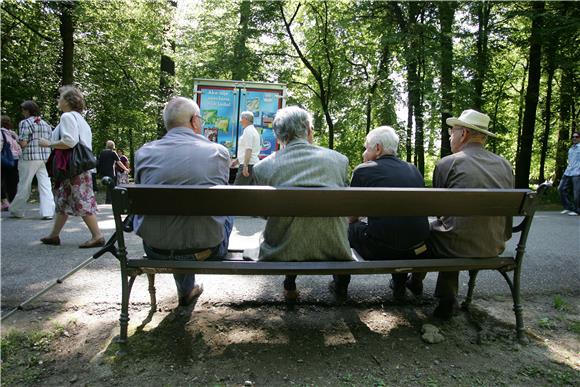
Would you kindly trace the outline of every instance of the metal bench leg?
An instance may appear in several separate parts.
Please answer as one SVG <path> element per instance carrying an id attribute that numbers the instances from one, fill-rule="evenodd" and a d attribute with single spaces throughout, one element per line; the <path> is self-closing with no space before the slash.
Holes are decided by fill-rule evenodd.
<path id="1" fill-rule="evenodd" d="M 520 291 L 520 273 L 521 269 L 519 266 L 515 268 L 513 276 L 513 282 L 512 295 L 514 303 L 513 309 L 515 314 L 516 322 L 517 337 L 519 341 L 525 341 L 524 333 L 523 308 L 521 304 Z"/>
<path id="2" fill-rule="evenodd" d="M 155 274 L 147 274 L 148 282 L 149 286 L 148 287 L 150 298 L 151 310 L 155 310 L 157 306 L 156 301 L 155 277 Z"/>
<path id="3" fill-rule="evenodd" d="M 467 310 L 471 304 L 472 299 L 477 276 L 479 272 L 478 270 L 470 270 L 469 273 L 468 291 L 466 297 L 465 301 L 462 304 L 462 308 L 463 310 Z"/>
<path id="4" fill-rule="evenodd" d="M 122 299 L 120 319 L 120 333 L 119 337 L 117 341 L 120 348 L 116 355 L 123 356 L 127 354 L 128 330 L 128 323 L 130 319 L 129 316 L 128 309 L 130 294 L 136 275 L 132 275 L 128 281 L 127 276 L 123 276 L 122 283 Z"/>

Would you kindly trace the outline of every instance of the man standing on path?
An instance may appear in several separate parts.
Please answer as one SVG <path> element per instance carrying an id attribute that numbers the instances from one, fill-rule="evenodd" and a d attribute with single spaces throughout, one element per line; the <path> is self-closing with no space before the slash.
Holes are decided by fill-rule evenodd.
<path id="1" fill-rule="evenodd" d="M 570 215 L 571 216 L 578 216 L 580 213 L 580 132 L 575 131 L 572 136 L 572 140 L 573 144 L 568 151 L 568 165 L 563 175 L 560 183 L 558 189 L 560 193 L 561 199 L 564 209 L 561 213 Z M 570 200 L 569 195 L 569 190 L 572 191 L 573 200 Z"/>
<path id="2" fill-rule="evenodd" d="M 202 127 L 199 106 L 192 100 L 180 96 L 169 101 L 164 108 L 163 117 L 167 133 L 163 138 L 146 144 L 135 153 L 135 179 L 137 184 L 190 185 L 201 185 L 205 186 L 224 185 L 228 183 L 230 159 L 228 150 L 223 146 L 210 141 L 201 135 Z M 221 259 L 227 254 L 229 239 L 233 225 L 232 217 L 216 216 L 156 216 L 135 216 L 134 225 L 135 232 L 143 239 L 144 249 L 149 259 L 182 260 L 194 260 Z M 203 291 L 202 287 L 195 284 L 195 274 L 174 274 L 180 306 L 190 305 Z"/>
<path id="3" fill-rule="evenodd" d="M 252 112 L 248 111 L 242 112 L 240 121 L 243 128 L 244 128 L 243 133 L 239 140 L 237 154 L 237 159 L 233 161 L 231 166 L 234 167 L 239 164 L 239 168 L 233 185 L 250 185 L 252 181 L 252 173 L 253 167 L 259 160 L 258 156 L 261 148 L 261 140 L 260 135 L 253 124 L 254 116 Z"/>
<path id="4" fill-rule="evenodd" d="M 487 115 L 474 110 L 464 110 L 459 118 L 452 117 L 445 120 L 450 127 L 449 131 L 452 154 L 441 159 L 436 165 L 433 176 L 433 188 L 464 188 L 509 189 L 514 188 L 514 174 L 509 161 L 483 148 L 488 136 L 497 137 L 487 129 L 490 119 Z M 512 223 L 510 218 L 494 216 L 466 217 L 445 216 L 438 218 L 430 224 L 431 234 L 428 243 L 430 249 L 435 257 L 459 257 L 476 258 L 495 257 L 505 250 L 505 243 L 511 236 Z M 434 296 L 440 299 L 433 316 L 446 320 L 450 319 L 457 305 L 456 297 L 458 290 L 458 282 L 459 272 L 439 272 Z M 414 277 L 421 277 L 421 274 L 414 274 Z"/>
<path id="5" fill-rule="evenodd" d="M 39 106 L 34 101 L 28 100 L 21 103 L 22 114 L 26 118 L 19 123 L 19 136 L 18 141 L 22 149 L 22 153 L 18 164 L 19 182 L 16 195 L 10 206 L 10 216 L 16 218 L 23 218 L 26 204 L 30 196 L 32 180 L 36 176 L 38 185 L 40 208 L 40 214 L 43 220 L 48 220 L 53 219 L 55 208 L 55 204 L 50 179 L 45 164 L 49 157 L 50 153 L 50 148 L 39 146 L 39 138 L 50 140 L 52 132 L 52 127 L 41 118 Z"/>

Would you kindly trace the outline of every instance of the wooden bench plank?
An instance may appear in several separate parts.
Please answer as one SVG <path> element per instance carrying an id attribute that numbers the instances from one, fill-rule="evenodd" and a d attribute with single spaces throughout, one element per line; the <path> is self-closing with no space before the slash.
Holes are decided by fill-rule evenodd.
<path id="1" fill-rule="evenodd" d="M 323 190 L 316 188 L 290 187 L 286 188 L 258 186 L 216 186 L 212 187 L 157 185 L 127 185 L 117 189 L 112 195 L 120 197 L 119 202 L 124 202 L 124 213 L 151 215 L 198 215 L 269 216 L 302 216 L 302 217 L 366 215 L 379 216 L 434 216 L 442 214 L 456 216 L 513 216 L 522 214 L 524 199 L 529 190 L 443 189 L 389 188 L 327 188 Z M 215 205 L 208 203 L 220 203 Z"/>
<path id="2" fill-rule="evenodd" d="M 455 258 L 433 259 L 397 260 L 384 261 L 300 262 L 230 261 L 180 261 L 137 259 L 127 260 L 128 269 L 140 269 L 144 273 L 181 273 L 255 275 L 283 275 L 288 274 L 311 275 L 340 274 L 368 274 L 391 273 L 418 272 L 448 271 L 484 269 L 501 269 L 507 271 L 512 270 L 515 266 L 515 261 L 513 257 L 497 257 L 493 258 Z"/>

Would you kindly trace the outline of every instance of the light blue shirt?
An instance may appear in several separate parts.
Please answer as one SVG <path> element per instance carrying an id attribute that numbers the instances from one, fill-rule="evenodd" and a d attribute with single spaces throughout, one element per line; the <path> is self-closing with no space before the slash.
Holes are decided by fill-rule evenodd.
<path id="1" fill-rule="evenodd" d="M 146 144 L 135 153 L 135 175 L 137 184 L 184 185 L 200 185 L 205 186 L 224 185 L 228 183 L 230 159 L 228 150 L 223 146 L 212 142 L 203 136 L 194 133 L 192 129 L 181 127 L 171 129 L 163 138 Z M 134 226 L 136 233 L 144 240 L 147 245 L 160 249 L 192 249 L 213 247 L 221 243 L 224 237 L 224 227 L 225 217 L 197 216 L 160 216 L 149 215 L 134 217 Z"/>
<path id="2" fill-rule="evenodd" d="M 563 175 L 570 176 L 580 176 L 580 144 L 575 144 L 569 149 L 568 154 L 568 165 Z"/>

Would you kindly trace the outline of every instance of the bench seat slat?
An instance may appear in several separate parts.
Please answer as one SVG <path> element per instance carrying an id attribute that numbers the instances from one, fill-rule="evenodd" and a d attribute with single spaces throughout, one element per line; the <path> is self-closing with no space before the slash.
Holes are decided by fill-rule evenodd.
<path id="1" fill-rule="evenodd" d="M 311 275 L 338 274 L 366 274 L 389 273 L 420 272 L 469 270 L 484 269 L 499 269 L 507 271 L 515 269 L 515 261 L 513 257 L 496 257 L 494 258 L 458 258 L 407 260 L 373 261 L 353 262 L 272 262 L 258 261 L 254 262 L 242 261 L 175 261 L 140 259 L 128 260 L 127 265 L 128 269 L 147 273 L 182 273 L 244 275 L 281 275 L 288 274 Z"/>

